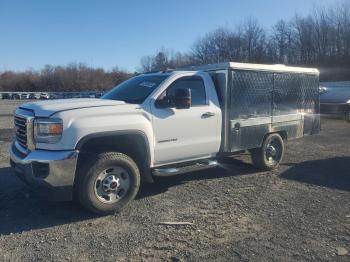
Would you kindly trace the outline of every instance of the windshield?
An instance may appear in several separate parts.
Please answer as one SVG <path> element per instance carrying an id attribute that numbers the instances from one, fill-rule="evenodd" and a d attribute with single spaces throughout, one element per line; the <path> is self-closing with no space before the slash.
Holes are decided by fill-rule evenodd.
<path id="1" fill-rule="evenodd" d="M 140 76 L 134 77 L 120 84 L 104 95 L 102 98 L 103 99 L 119 100 L 128 103 L 141 104 L 169 75 L 142 75 Z"/>

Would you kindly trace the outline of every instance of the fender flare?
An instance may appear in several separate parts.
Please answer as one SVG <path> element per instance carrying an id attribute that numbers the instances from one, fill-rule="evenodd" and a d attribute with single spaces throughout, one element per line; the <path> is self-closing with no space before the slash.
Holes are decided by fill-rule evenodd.
<path id="1" fill-rule="evenodd" d="M 81 138 L 80 138 L 75 147 L 76 150 L 80 151 L 86 143 L 93 139 L 97 138 L 110 137 L 116 137 L 124 135 L 136 135 L 142 138 L 146 152 L 146 162 L 145 160 L 146 167 L 142 174 L 145 179 L 146 182 L 153 182 L 153 179 L 150 171 L 151 163 L 151 157 L 150 146 L 149 141 L 147 136 L 143 131 L 137 130 L 121 130 L 119 131 L 106 131 L 89 134 Z"/>

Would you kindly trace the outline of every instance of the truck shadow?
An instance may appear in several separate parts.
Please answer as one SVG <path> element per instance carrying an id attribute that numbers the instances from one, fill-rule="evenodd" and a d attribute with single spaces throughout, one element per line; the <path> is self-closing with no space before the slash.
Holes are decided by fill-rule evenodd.
<path id="1" fill-rule="evenodd" d="M 16 177 L 12 173 L 9 167 L 0 168 L 0 235 L 4 235 L 37 229 L 41 229 L 88 219 L 95 217 L 74 203 L 72 202 L 50 202 L 33 195 L 31 191 Z"/>
<path id="2" fill-rule="evenodd" d="M 250 164 L 238 159 L 231 158 L 226 160 L 217 167 L 205 170 L 199 171 L 178 175 L 166 177 L 162 177 L 156 178 L 155 183 L 149 184 L 145 184 L 141 189 L 136 199 L 140 199 L 160 194 L 166 192 L 169 188 L 187 183 L 191 181 L 206 180 L 216 179 L 224 177 L 229 177 L 246 175 L 255 173 L 260 171 Z"/>
<path id="3" fill-rule="evenodd" d="M 33 195 L 29 189 L 18 179 L 12 174 L 9 167 L 0 168 L 0 235 L 7 235 L 13 233 L 18 233 L 31 230 L 47 228 L 59 225 L 72 223 L 91 219 L 96 217 L 79 206 L 72 202 L 50 202 L 39 198 Z M 350 157 L 337 157 L 328 159 L 308 161 L 297 164 L 284 164 L 290 167 L 279 176 L 282 178 L 314 185 L 350 191 Z M 166 178 L 160 178 L 153 184 L 149 184 L 143 185 L 136 199 L 139 200 L 166 192 L 171 187 L 178 186 L 193 181 L 215 179 L 225 177 L 239 176 L 251 174 L 258 172 L 252 165 L 243 161 L 235 159 L 231 159 L 220 167 Z"/>
<path id="4" fill-rule="evenodd" d="M 324 187 L 327 187 L 341 190 L 350 191 L 350 157 L 335 157 L 335 158 L 307 161 L 295 165 L 289 164 L 285 164 L 292 166 L 281 174 L 280 177 L 286 179 L 292 180 Z"/>
<path id="5" fill-rule="evenodd" d="M 6 235 L 39 229 L 49 228 L 54 226 L 73 223 L 96 218 L 94 215 L 86 211 L 81 207 L 73 202 L 51 202 L 41 198 L 31 192 L 29 188 L 24 184 L 14 175 L 9 167 L 0 168 L 0 235 Z M 230 159 L 227 164 L 223 164 L 223 168 L 217 168 L 164 178 L 161 178 L 153 184 L 142 185 L 136 201 L 145 198 L 160 194 L 166 191 L 171 187 L 180 185 L 191 181 L 215 179 L 222 177 L 241 175 L 254 173 L 258 171 L 254 167 L 239 160 Z"/>

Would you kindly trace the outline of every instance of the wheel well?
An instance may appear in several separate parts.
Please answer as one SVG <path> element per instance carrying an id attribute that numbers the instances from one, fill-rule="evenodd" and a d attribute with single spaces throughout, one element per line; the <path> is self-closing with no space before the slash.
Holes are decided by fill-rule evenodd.
<path id="1" fill-rule="evenodd" d="M 277 131 L 279 132 L 275 132 L 277 133 L 281 136 L 284 141 L 286 141 L 288 137 L 287 136 L 287 132 L 285 131 Z"/>
<path id="2" fill-rule="evenodd" d="M 145 182 L 152 183 L 153 179 L 150 170 L 150 149 L 146 135 L 140 132 L 135 132 L 126 134 L 122 134 L 113 132 L 109 133 L 101 133 L 97 134 L 89 135 L 81 139 L 77 144 L 76 149 L 79 150 L 79 154 L 77 166 L 77 170 L 74 183 L 75 189 L 78 182 L 80 174 L 79 175 L 80 165 L 84 164 L 84 160 L 88 159 L 94 155 L 101 153 L 110 152 L 115 152 L 122 153 L 132 158 L 135 162 L 139 168 L 141 176 L 141 180 Z"/>
<path id="3" fill-rule="evenodd" d="M 272 134 L 279 134 L 283 140 L 283 141 L 287 141 L 288 135 L 287 137 L 287 132 L 285 131 L 277 131 L 275 132 L 267 133 L 264 137 L 263 141 L 265 141 L 266 137 Z"/>
<path id="4" fill-rule="evenodd" d="M 124 134 L 122 135 L 112 135 L 93 137 L 89 139 L 85 142 L 79 147 L 79 152 L 83 155 L 96 154 L 106 152 L 119 152 L 127 155 L 133 159 L 140 167 L 142 167 L 149 164 L 148 144 L 146 144 L 145 139 L 141 135 L 135 134 Z"/>

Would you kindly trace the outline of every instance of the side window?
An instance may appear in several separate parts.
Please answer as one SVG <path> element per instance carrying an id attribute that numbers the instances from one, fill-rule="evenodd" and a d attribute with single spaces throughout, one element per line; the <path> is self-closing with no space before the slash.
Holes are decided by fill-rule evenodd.
<path id="1" fill-rule="evenodd" d="M 206 95 L 204 83 L 201 77 L 196 76 L 192 76 L 190 77 L 186 77 L 180 78 L 176 80 L 170 85 L 166 91 L 166 95 L 169 96 L 174 96 L 175 92 L 176 89 L 183 88 L 190 88 L 191 92 L 192 100 L 192 106 L 206 105 Z"/>

